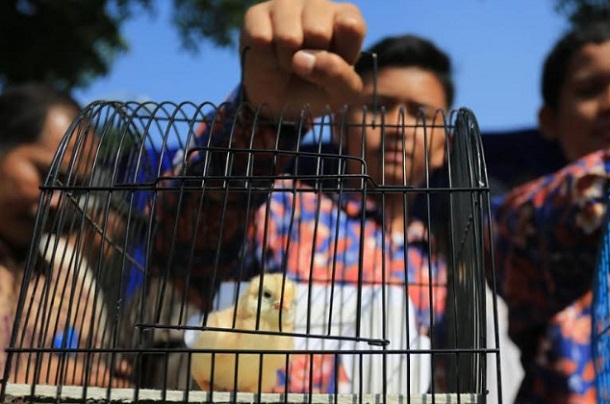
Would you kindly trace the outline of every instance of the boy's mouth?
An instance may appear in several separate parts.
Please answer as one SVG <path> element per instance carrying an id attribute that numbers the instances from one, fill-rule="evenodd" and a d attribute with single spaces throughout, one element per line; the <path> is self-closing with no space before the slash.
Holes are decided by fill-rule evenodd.
<path id="1" fill-rule="evenodd" d="M 385 161 L 392 162 L 397 162 L 402 163 L 406 161 L 412 154 L 407 150 L 406 151 L 401 147 L 385 147 L 383 157 Z"/>

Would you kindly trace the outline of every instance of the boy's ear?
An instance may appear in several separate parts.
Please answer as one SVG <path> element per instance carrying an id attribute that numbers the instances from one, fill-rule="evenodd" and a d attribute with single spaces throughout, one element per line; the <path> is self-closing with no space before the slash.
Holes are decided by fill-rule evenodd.
<path id="1" fill-rule="evenodd" d="M 557 127 L 557 112 L 550 107 L 545 105 L 546 106 L 541 107 L 538 113 L 538 119 L 539 127 L 540 131 L 544 137 L 550 140 L 556 140 L 558 136 Z"/>

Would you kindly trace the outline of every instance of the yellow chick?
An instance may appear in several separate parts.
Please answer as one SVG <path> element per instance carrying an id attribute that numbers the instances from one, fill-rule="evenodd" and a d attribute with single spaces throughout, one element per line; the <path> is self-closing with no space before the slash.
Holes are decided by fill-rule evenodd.
<path id="1" fill-rule="evenodd" d="M 237 306 L 209 313 L 206 327 L 232 329 L 235 316 L 235 329 L 264 331 L 269 332 L 294 332 L 294 317 L 296 297 L 296 285 L 281 274 L 267 274 L 252 278 L 251 283 L 237 301 Z M 212 353 L 195 353 L 192 358 L 192 376 L 202 390 L 208 391 L 212 388 L 219 390 L 231 391 L 236 387 L 237 391 L 250 392 L 259 392 L 259 377 L 261 381 L 261 392 L 269 392 L 277 384 L 277 371 L 286 366 L 286 354 L 262 354 L 262 375 L 259 375 L 261 354 L 239 354 L 236 365 L 236 354 L 216 354 L 212 365 Z M 274 350 L 289 350 L 294 348 L 293 337 L 288 336 L 218 331 L 199 331 L 193 347 L 197 349 Z M 235 385 L 236 366 L 237 368 L 237 384 Z"/>

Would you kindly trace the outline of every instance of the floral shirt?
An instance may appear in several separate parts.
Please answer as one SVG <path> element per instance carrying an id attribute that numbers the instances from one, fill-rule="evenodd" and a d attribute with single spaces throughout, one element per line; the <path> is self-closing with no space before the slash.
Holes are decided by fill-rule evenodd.
<path id="1" fill-rule="evenodd" d="M 156 250 L 172 275 L 197 299 L 201 299 L 201 308 L 209 308 L 215 285 L 228 279 L 246 280 L 260 272 L 285 272 L 299 284 L 332 285 L 404 285 L 413 304 L 419 334 L 429 335 L 431 326 L 440 321 L 444 311 L 446 295 L 446 264 L 437 256 L 429 256 L 427 251 L 436 251 L 423 222 L 413 218 L 404 231 L 392 233 L 384 229 L 383 215 L 378 204 L 358 198 L 358 192 L 324 192 L 292 177 L 280 175 L 294 154 L 269 152 L 254 154 L 235 152 L 232 159 L 216 150 L 225 147 L 270 150 L 279 144 L 279 149 L 293 151 L 299 136 L 308 130 L 305 126 L 296 131 L 282 132 L 271 126 L 252 124 L 253 118 L 244 119 L 236 114 L 237 96 L 233 95 L 229 103 L 223 105 L 215 116 L 206 121 L 196 135 L 188 152 L 178 155 L 174 169 L 160 185 L 155 206 L 159 227 L 156 239 Z M 278 391 L 283 391 L 286 382 L 291 392 L 337 392 L 350 383 L 347 371 L 333 354 L 325 355 L 291 355 L 290 379 L 287 383 L 283 372 L 279 377 Z M 238 180 L 234 180 L 235 192 L 213 191 L 217 176 L 243 174 L 248 171 L 259 179 L 252 181 L 251 186 L 261 185 L 262 192 L 245 192 Z M 197 176 L 199 189 L 189 189 L 185 184 Z M 208 177 L 201 191 L 201 175 Z"/>
<path id="2" fill-rule="evenodd" d="M 610 164 L 610 151 L 599 151 L 583 158 L 554 173 L 524 185 L 511 192 L 495 205 L 495 264 L 498 289 L 509 307 L 509 334 L 521 350 L 525 376 L 517 400 L 521 402 L 576 403 L 595 402 L 595 375 L 591 344 L 591 288 L 598 248 L 598 240 L 606 209 L 605 195 Z"/>

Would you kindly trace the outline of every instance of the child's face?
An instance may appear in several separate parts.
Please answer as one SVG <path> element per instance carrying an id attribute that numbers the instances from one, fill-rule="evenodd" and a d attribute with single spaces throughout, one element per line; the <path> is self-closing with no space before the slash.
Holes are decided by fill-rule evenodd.
<path id="1" fill-rule="evenodd" d="M 353 126 L 349 129 L 345 143 L 351 156 L 364 156 L 367 166 L 367 172 L 378 184 L 397 185 L 420 185 L 425 178 L 426 166 L 426 145 L 429 152 L 428 159 L 430 169 L 442 166 L 445 156 L 445 132 L 442 126 L 442 115 L 435 112 L 439 109 L 447 109 L 445 91 L 439 79 L 432 72 L 416 67 L 387 67 L 379 71 L 377 80 L 378 108 L 386 107 L 385 119 L 381 114 L 367 113 L 364 118 L 362 108 L 364 104 L 370 112 L 373 108 L 373 82 L 370 77 L 366 79 L 361 97 L 350 111 L 348 119 Z M 349 169 L 351 173 L 362 173 L 361 164 L 351 160 Z M 423 127 L 423 119 L 417 115 L 420 108 L 426 110 L 426 128 Z M 371 124 L 374 116 L 377 125 L 374 129 Z M 432 130 L 433 122 L 442 128 Z M 362 134 L 364 134 L 364 154 L 362 150 Z M 362 127 L 363 117 L 366 121 L 366 128 Z M 405 112 L 401 116 L 401 108 Z M 384 127 L 380 127 L 383 119 Z"/>
<path id="2" fill-rule="evenodd" d="M 55 106 L 48 110 L 42 132 L 35 142 L 21 144 L 7 151 L 4 155 L 0 156 L 0 194 L 0 237 L 15 248 L 23 248 L 28 246 L 33 235 L 35 222 L 40 196 L 40 187 L 44 181 L 60 143 L 66 132 L 77 115 L 79 111 L 62 106 Z M 65 154 L 61 164 L 60 173 L 71 172 L 72 180 L 79 179 L 86 177 L 96 144 L 92 136 L 88 136 L 77 144 L 75 135 L 67 146 Z M 50 200 L 50 208 L 55 210 L 60 202 L 60 191 L 55 191 Z M 74 159 L 73 155 L 78 147 L 80 159 Z"/>
<path id="3" fill-rule="evenodd" d="M 545 107 L 547 116 L 545 121 L 544 112 L 541 113 L 541 123 L 542 129 L 546 134 L 559 140 L 568 159 L 572 161 L 598 150 L 610 147 L 610 40 L 600 44 L 591 43 L 584 46 L 573 56 L 568 68 L 565 82 L 561 90 L 559 103 L 556 111 Z"/>
<path id="4" fill-rule="evenodd" d="M 73 110 L 62 107 L 54 107 L 49 111 L 43 128 L 43 132 L 36 142 L 20 145 L 9 151 L 0 158 L 0 177 L 2 181 L 0 185 L 0 237 L 7 241 L 14 247 L 26 247 L 31 239 L 34 228 L 34 221 L 38 205 L 40 192 L 39 187 L 42 183 L 51 163 L 57 148 L 63 136 L 76 114 Z"/>

